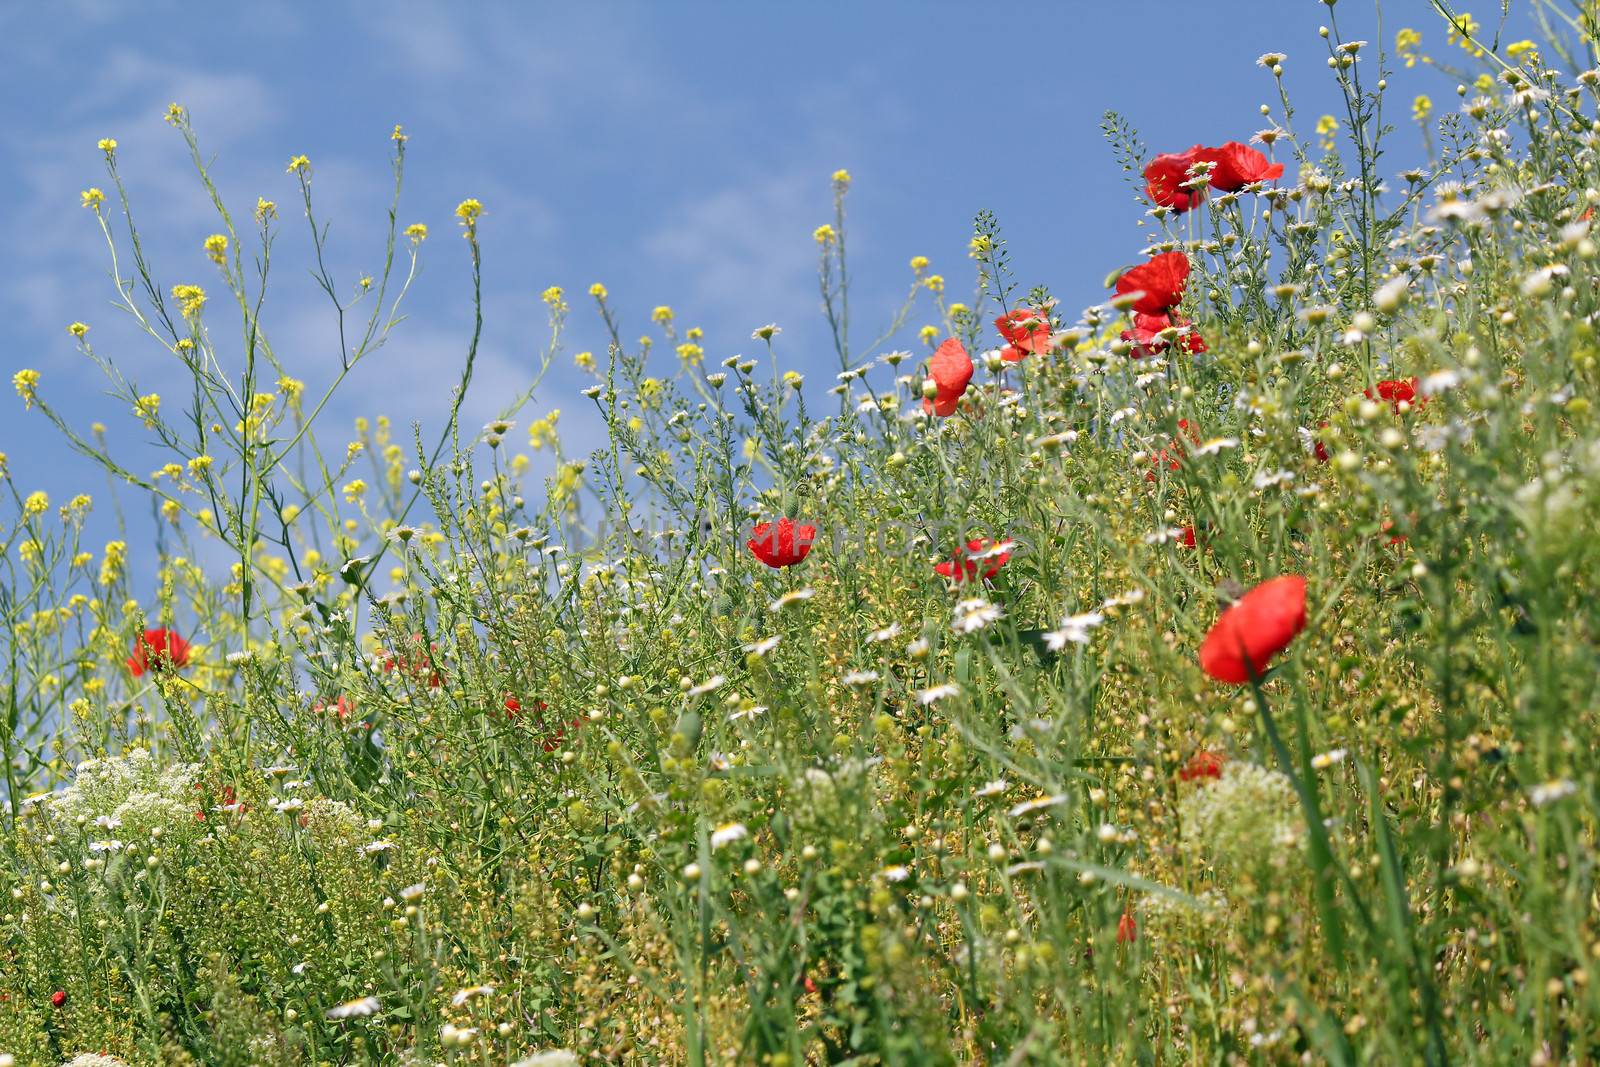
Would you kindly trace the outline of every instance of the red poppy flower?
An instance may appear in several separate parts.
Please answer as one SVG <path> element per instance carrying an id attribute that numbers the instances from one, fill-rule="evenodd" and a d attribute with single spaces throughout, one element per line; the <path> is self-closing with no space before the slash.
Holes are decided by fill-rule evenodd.
<path id="1" fill-rule="evenodd" d="M 568 723 L 557 725 L 553 733 L 545 737 L 542 744 L 543 750 L 548 753 L 556 751 L 560 746 L 566 735 L 566 729 L 569 725 L 575 732 L 582 727 L 584 720 L 580 717 L 572 720 Z"/>
<path id="2" fill-rule="evenodd" d="M 148 670 L 174 669 L 185 667 L 189 660 L 190 644 L 175 632 L 165 628 L 146 629 L 136 640 L 132 654 L 127 658 L 126 665 L 134 677 L 140 677 Z"/>
<path id="3" fill-rule="evenodd" d="M 753 527 L 753 535 L 747 542 L 748 548 L 760 561 L 772 568 L 781 568 L 796 565 L 806 558 L 817 535 L 817 527 L 810 525 L 797 525 L 791 518 L 781 518 L 775 523 L 760 523 Z"/>
<path id="4" fill-rule="evenodd" d="M 1001 350 L 1002 359 L 1009 362 L 1019 362 L 1031 353 L 1047 352 L 1053 347 L 1048 314 L 1027 308 L 1018 308 L 994 320 L 1000 335 L 1009 343 Z"/>
<path id="5" fill-rule="evenodd" d="M 353 707 L 353 701 L 340 694 L 332 701 L 317 700 L 313 705 L 312 709 L 314 713 L 334 713 L 341 722 L 346 721 Z"/>
<path id="6" fill-rule="evenodd" d="M 1263 673 L 1272 657 L 1287 647 L 1306 624 L 1306 578 L 1299 575 L 1287 575 L 1274 578 L 1257 585 L 1222 613 L 1204 640 L 1199 653 L 1200 664 L 1207 674 L 1220 681 L 1241 684 Z"/>
<path id="7" fill-rule="evenodd" d="M 1123 273 L 1115 283 L 1114 290 L 1117 295 L 1140 293 L 1132 310 L 1147 315 L 1163 315 L 1181 302 L 1190 268 L 1187 256 L 1182 252 L 1174 251 L 1159 254 Z"/>
<path id="8" fill-rule="evenodd" d="M 1187 453 L 1187 446 L 1183 438 L 1187 437 L 1189 443 L 1198 444 L 1200 440 L 1197 432 L 1187 419 L 1179 419 L 1178 424 L 1180 434 L 1171 438 L 1169 446 L 1159 450 L 1148 458 L 1157 469 L 1165 465 L 1170 471 L 1178 471 L 1181 466 L 1181 458 Z M 1156 471 L 1151 471 L 1146 474 L 1146 481 L 1156 481 Z"/>
<path id="9" fill-rule="evenodd" d="M 50 1000 L 53 1007 L 60 1008 L 65 1005 L 67 998 L 67 993 L 63 990 L 57 990 L 51 996 Z"/>
<path id="10" fill-rule="evenodd" d="M 958 338 L 949 338 L 941 344 L 930 361 L 930 377 L 936 385 L 936 396 L 923 401 L 924 410 L 939 417 L 946 417 L 953 414 L 974 372 L 973 362 Z"/>
<path id="11" fill-rule="evenodd" d="M 818 987 L 812 978 L 809 974 L 804 976 L 803 981 L 803 985 L 806 992 L 810 994 L 816 994 L 818 991 Z"/>
<path id="12" fill-rule="evenodd" d="M 1144 170 L 1147 197 L 1154 204 L 1172 209 L 1180 213 L 1188 210 L 1200 202 L 1206 194 L 1205 186 L 1187 187 L 1184 183 L 1190 180 L 1189 168 L 1195 163 L 1205 158 L 1206 148 L 1196 145 L 1184 152 L 1158 155 L 1148 163 Z"/>
<path id="13" fill-rule="evenodd" d="M 1236 141 L 1229 141 L 1219 148 L 1203 148 L 1200 158 L 1213 164 L 1209 177 L 1211 187 L 1223 192 L 1236 192 L 1252 183 L 1277 179 L 1284 174 L 1284 164 L 1271 162 L 1262 152 Z"/>
<path id="14" fill-rule="evenodd" d="M 503 702 L 507 718 L 513 720 L 523 711 L 523 706 L 519 699 L 512 695 L 507 695 Z M 548 709 L 549 705 L 540 699 L 534 702 L 534 710 L 540 715 Z"/>
<path id="15" fill-rule="evenodd" d="M 1375 388 L 1364 389 L 1364 394 L 1368 399 L 1388 401 L 1394 412 L 1398 414 L 1405 410 L 1422 406 L 1425 400 L 1417 400 L 1416 390 L 1418 379 L 1413 377 L 1406 379 L 1388 379 L 1378 382 Z"/>
<path id="16" fill-rule="evenodd" d="M 1183 547 L 1192 549 L 1196 547 L 1197 541 L 1195 527 L 1192 525 L 1186 525 L 1181 531 L 1176 541 Z"/>
<path id="17" fill-rule="evenodd" d="M 411 676 L 419 679 L 426 676 L 428 685 L 432 688 L 442 687 L 442 678 L 438 671 L 432 668 L 432 654 L 437 651 L 437 645 L 431 642 L 425 650 L 422 646 L 422 635 L 413 633 L 409 648 L 387 654 L 384 664 L 384 672 L 391 673 L 398 669 Z"/>
<path id="18" fill-rule="evenodd" d="M 1330 456 L 1325 443 L 1320 437 L 1313 437 L 1313 443 L 1312 450 L 1315 457 L 1319 463 L 1325 463 L 1329 462 Z M 1325 420 L 1318 423 L 1318 429 L 1326 428 L 1328 424 Z"/>
<path id="19" fill-rule="evenodd" d="M 1220 778 L 1226 757 L 1208 750 L 1200 750 L 1194 753 L 1179 772 L 1180 779 L 1184 781 L 1192 781 L 1211 778 Z"/>
<path id="20" fill-rule="evenodd" d="M 1134 312 L 1132 328 L 1122 331 L 1120 339 L 1133 345 L 1130 357 L 1136 359 L 1146 356 L 1158 356 L 1167 349 L 1167 340 L 1160 335 L 1170 327 L 1186 327 L 1190 324 L 1182 317 L 1175 314 L 1148 314 Z M 1191 354 L 1200 354 L 1209 350 L 1202 336 L 1192 328 L 1180 335 L 1179 344 Z"/>
<path id="21" fill-rule="evenodd" d="M 951 559 L 938 563 L 934 569 L 940 575 L 958 584 L 977 579 L 979 572 L 979 565 L 983 564 L 982 577 L 986 580 L 994 579 L 1010 558 L 1011 542 L 996 542 L 982 538 L 968 540 L 964 548 L 958 549 Z"/>
<path id="22" fill-rule="evenodd" d="M 1119 920 L 1117 930 L 1117 943 L 1128 944 L 1133 943 L 1137 938 L 1137 923 L 1131 911 L 1125 909 Z"/>

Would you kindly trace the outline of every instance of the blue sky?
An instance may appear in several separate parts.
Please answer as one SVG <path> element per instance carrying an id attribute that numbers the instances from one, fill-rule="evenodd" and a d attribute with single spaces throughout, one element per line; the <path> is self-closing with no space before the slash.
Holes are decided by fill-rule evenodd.
<path id="1" fill-rule="evenodd" d="M 468 195 L 484 202 L 486 340 L 466 419 L 475 427 L 527 380 L 545 327 L 539 292 L 565 285 L 575 307 L 570 349 L 603 348 L 583 290 L 604 281 L 631 337 L 645 330 L 652 306 L 673 305 L 680 326 L 702 325 L 708 364 L 750 347 L 749 330 L 768 321 L 784 325 L 782 357 L 798 370 L 835 371 L 818 309 L 812 229 L 830 216 L 829 174 L 845 166 L 856 178 L 850 198 L 854 309 L 864 335 L 888 318 L 906 289 L 910 256 L 929 255 L 957 298 L 971 283 L 965 248 L 978 209 L 998 212 L 1022 283 L 1047 283 L 1069 309 L 1100 301 L 1105 272 L 1138 256 L 1143 209 L 1099 133 L 1103 111 L 1122 110 L 1154 151 L 1245 137 L 1266 124 L 1257 107 L 1277 100 L 1271 77 L 1253 65 L 1260 52 L 1284 50 L 1301 134 L 1335 101 L 1317 26 L 1328 14 L 1317 0 L 1063 2 L 1028 7 L 927 3 L 213 4 L 78 2 L 10 6 L 0 13 L 0 139 L 8 165 L 0 169 L 0 369 L 39 368 L 45 394 L 78 425 L 106 421 L 113 444 L 136 455 L 145 432 L 103 389 L 64 328 L 74 320 L 147 391 L 179 394 L 182 369 L 114 312 L 104 245 L 77 193 L 106 181 L 95 141 L 112 136 L 160 282 L 217 285 L 200 245 L 218 227 L 176 133 L 161 122 L 169 101 L 187 106 L 224 196 L 242 219 L 260 194 L 278 201 L 283 214 L 267 327 L 295 371 L 316 382 L 337 358 L 329 310 L 307 274 L 308 241 L 286 161 L 308 154 L 321 218 L 332 222 L 333 269 L 342 287 L 379 265 L 391 126 L 401 122 L 411 136 L 401 220 L 431 227 L 407 321 L 326 413 L 325 439 L 336 443 L 358 413 L 439 426 L 469 331 L 466 258 L 450 213 Z M 0 440 L 20 490 L 105 493 L 105 481 L 6 390 Z M 563 361 L 529 411 L 559 407 L 574 444 L 594 444 L 596 427 L 577 392 L 588 380 Z M 1422 68 L 1395 77 L 1398 141 L 1416 142 L 1403 113 L 1418 90 L 1451 107 L 1453 82 Z M 1391 2 L 1381 38 L 1414 24 L 1436 50 L 1444 33 L 1424 0 Z M 1337 9 L 1347 36 L 1380 40 L 1371 6 L 1346 0 Z"/>

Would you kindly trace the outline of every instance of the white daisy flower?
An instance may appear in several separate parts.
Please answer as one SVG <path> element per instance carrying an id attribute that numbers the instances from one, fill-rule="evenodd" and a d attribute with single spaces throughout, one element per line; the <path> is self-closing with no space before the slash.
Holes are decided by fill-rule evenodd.
<path id="1" fill-rule="evenodd" d="M 1225 450 L 1238 447 L 1240 441 L 1236 438 L 1226 437 L 1210 438 L 1194 448 L 1193 454 L 1199 456 L 1206 456 L 1215 455 Z"/>
<path id="2" fill-rule="evenodd" d="M 1003 612 L 1002 608 L 981 598 L 975 598 L 961 601 L 955 606 L 952 627 L 958 633 L 969 634 L 986 627 L 1002 618 Z"/>
<path id="3" fill-rule="evenodd" d="M 887 881 L 896 883 L 904 881 L 909 878 L 910 872 L 908 868 L 902 865 L 895 865 L 884 868 L 879 874 Z"/>
<path id="4" fill-rule="evenodd" d="M 1570 779 L 1563 778 L 1542 783 L 1529 789 L 1529 798 L 1535 807 L 1542 807 L 1575 794 L 1577 790 L 1577 784 Z"/>
<path id="5" fill-rule="evenodd" d="M 787 592 L 769 604 L 769 612 L 776 614 L 796 604 L 802 603 L 812 598 L 815 594 L 815 590 L 809 587 L 805 587 L 800 589 Z"/>
<path id="6" fill-rule="evenodd" d="M 876 670 L 859 670 L 849 672 L 842 677 L 841 681 L 847 686 L 855 687 L 869 685 L 878 681 L 881 676 Z"/>
<path id="7" fill-rule="evenodd" d="M 490 996 L 494 994 L 496 988 L 492 985 L 484 984 L 461 989 L 452 996 L 451 1003 L 453 1007 L 460 1007 L 473 999 L 483 996 Z"/>
<path id="8" fill-rule="evenodd" d="M 726 678 L 719 674 L 687 690 L 687 696 L 692 698 L 708 694 L 721 687 L 726 682 Z"/>
<path id="9" fill-rule="evenodd" d="M 894 639 L 901 631 L 901 625 L 896 622 L 886 627 L 872 631 L 867 638 L 868 643 L 883 643 Z"/>
<path id="10" fill-rule="evenodd" d="M 945 683 L 918 691 L 915 695 L 917 700 L 924 706 L 929 706 L 941 700 L 958 695 L 960 691 L 960 687 L 954 683 Z"/>
<path id="11" fill-rule="evenodd" d="M 1277 486 L 1292 483 L 1295 477 L 1293 473 L 1287 470 L 1281 469 L 1271 472 L 1263 471 L 1256 474 L 1253 480 L 1254 487 L 1259 490 L 1263 490 Z"/>
<path id="12" fill-rule="evenodd" d="M 1424 376 L 1419 384 L 1419 392 L 1424 396 L 1436 396 L 1456 387 L 1460 384 L 1461 380 L 1459 373 L 1451 369 L 1441 369 Z"/>
<path id="13" fill-rule="evenodd" d="M 989 781 L 974 791 L 974 797 L 983 798 L 1000 795 L 1009 788 L 1009 784 L 1004 778 Z"/>
<path id="14" fill-rule="evenodd" d="M 711 835 L 710 840 L 711 847 L 715 850 L 744 839 L 749 836 L 747 828 L 743 823 L 733 822 L 717 827 Z"/>
<path id="15" fill-rule="evenodd" d="M 1042 861 L 1033 860 L 1020 862 L 1009 866 L 1004 870 L 1007 875 L 1013 877 L 1020 874 L 1041 872 L 1045 869 L 1045 865 Z"/>
<path id="16" fill-rule="evenodd" d="M 1068 616 L 1063 619 L 1058 629 L 1044 634 L 1046 645 L 1053 651 L 1059 651 L 1068 643 L 1085 644 L 1089 643 L 1089 631 L 1103 623 L 1104 615 L 1100 612 L 1089 612 Z"/>
<path id="17" fill-rule="evenodd" d="M 1018 818 L 1036 811 L 1043 810 L 1062 803 L 1068 798 L 1063 794 L 1054 794 L 1040 797 L 1017 804 L 1008 811 L 1008 815 L 1013 818 Z"/>
<path id="18" fill-rule="evenodd" d="M 757 657 L 762 657 L 777 647 L 780 641 L 780 635 L 774 635 L 752 643 L 744 645 L 744 649 L 747 654 Z"/>
<path id="19" fill-rule="evenodd" d="M 347 1001 L 327 1011 L 326 1018 L 331 1021 L 335 1021 L 345 1019 L 366 1017 L 374 1014 L 380 1009 L 380 1003 L 377 997 L 369 996 L 363 998 Z"/>

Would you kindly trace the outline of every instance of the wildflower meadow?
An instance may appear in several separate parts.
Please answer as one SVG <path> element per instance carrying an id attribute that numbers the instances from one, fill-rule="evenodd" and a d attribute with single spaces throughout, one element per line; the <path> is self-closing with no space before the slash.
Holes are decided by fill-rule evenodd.
<path id="1" fill-rule="evenodd" d="M 102 470 L 119 505 L 158 517 L 159 546 L 89 540 L 90 495 L 59 500 L 3 477 L 0 596 L 5 662 L 0 1064 L 692 1064 L 1590 1064 L 1600 1060 L 1600 906 L 1596 851 L 1600 793 L 1600 244 L 1600 11 L 1591 0 L 1530 0 L 1545 37 L 1513 42 L 1444 1 L 1408 4 L 1380 41 L 1348 40 L 1328 0 L 1321 32 L 1243 72 L 1277 94 L 1222 144 L 1145 144 L 1131 115 L 1106 114 L 1104 168 L 1120 168 L 1143 203 L 1145 245 L 1062 249 L 1105 270 L 1103 291 L 1060 291 L 1012 272 L 1003 205 L 976 215 L 966 260 L 911 259 L 900 306 L 852 305 L 851 173 L 839 169 L 812 238 L 829 351 L 795 351 L 759 307 L 733 356 L 669 306 L 625 306 L 597 282 L 530 297 L 528 377 L 484 426 L 460 417 L 478 365 L 490 196 L 460 200 L 451 233 L 408 222 L 406 129 L 387 136 L 393 190 L 377 269 L 349 278 L 337 268 L 312 156 L 289 158 L 278 198 L 226 202 L 201 128 L 177 102 L 166 119 L 192 155 L 191 195 L 215 207 L 215 230 L 186 262 L 153 261 L 111 136 L 74 221 L 102 235 L 109 275 L 83 280 L 191 383 L 177 396 L 143 390 L 84 315 L 69 339 L 164 464 L 133 464 L 35 368 L 14 370 L 11 422 L 63 440 Z M 471 326 L 435 382 L 443 433 L 366 417 L 353 430 L 325 417 L 331 396 L 380 368 L 424 260 L 455 281 Z M 315 386 L 274 322 L 273 283 L 309 272 L 324 298 L 331 378 Z M 1324 66 L 1343 109 L 1319 119 L 1297 113 L 1282 79 L 1287 65 Z M 605 431 L 593 451 L 565 444 L 557 407 L 589 406 Z M 1439 76 L 1437 97 L 1395 98 L 1392 69 L 1423 63 Z M 581 395 L 555 396 L 544 376 L 559 361 L 590 377 Z M 311 256 L 280 264 L 274 239 L 309 227 Z M 607 337 L 603 352 L 570 350 L 578 320 Z M 1396 144 L 1427 163 L 1394 174 Z"/>

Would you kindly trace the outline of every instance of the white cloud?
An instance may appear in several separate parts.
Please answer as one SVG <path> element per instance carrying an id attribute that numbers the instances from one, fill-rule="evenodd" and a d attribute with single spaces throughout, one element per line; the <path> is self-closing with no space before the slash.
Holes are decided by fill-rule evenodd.
<path id="1" fill-rule="evenodd" d="M 819 299 L 815 283 L 816 251 L 809 234 L 828 214 L 826 198 L 817 192 L 821 183 L 806 175 L 770 175 L 752 182 L 726 187 L 689 203 L 645 239 L 644 246 L 665 277 L 684 278 L 696 314 L 715 314 L 736 325 L 747 319 L 746 331 L 772 319 L 792 321 L 799 315 L 811 316 Z"/>

